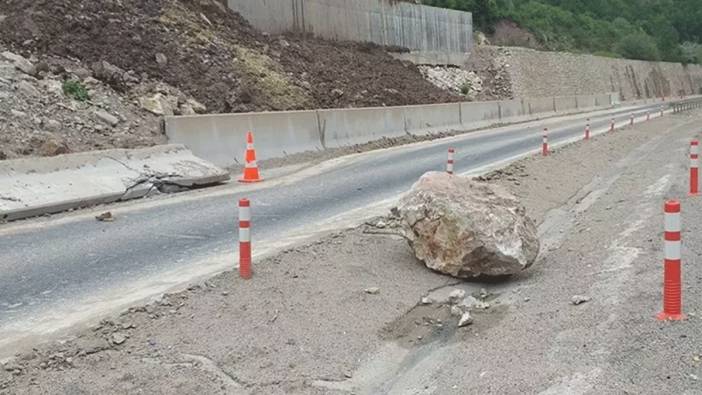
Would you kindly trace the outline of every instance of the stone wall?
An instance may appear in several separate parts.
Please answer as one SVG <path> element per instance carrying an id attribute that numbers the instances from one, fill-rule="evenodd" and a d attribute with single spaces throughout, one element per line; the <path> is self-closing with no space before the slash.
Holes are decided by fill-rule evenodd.
<path id="1" fill-rule="evenodd" d="M 327 39 L 369 42 L 387 46 L 395 46 L 409 49 L 419 59 L 428 59 L 441 58 L 444 64 L 448 58 L 453 59 L 470 52 L 472 45 L 472 17 L 471 13 L 426 6 L 393 0 L 228 0 L 228 6 L 242 15 L 257 29 L 272 34 L 280 34 L 286 32 L 296 32 L 313 35 Z"/>
<path id="2" fill-rule="evenodd" d="M 582 95 L 612 92 L 619 92 L 621 100 L 629 100 L 654 97 L 698 94 L 702 92 L 702 65 L 683 65 L 678 63 L 641 61 L 593 56 L 592 55 L 539 51 L 523 48 L 510 47 L 499 51 L 495 50 L 495 56 L 503 56 L 502 60 L 506 63 L 512 86 L 513 94 L 518 97 Z"/>

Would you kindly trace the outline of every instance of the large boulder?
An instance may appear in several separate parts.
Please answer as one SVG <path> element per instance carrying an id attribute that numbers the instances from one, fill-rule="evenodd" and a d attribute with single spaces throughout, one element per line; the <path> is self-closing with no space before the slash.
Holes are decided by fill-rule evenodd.
<path id="1" fill-rule="evenodd" d="M 524 208 L 513 195 L 496 185 L 438 172 L 431 172 L 424 175 L 401 200 L 397 209 L 400 219 L 403 234 L 407 238 L 417 257 L 431 269 L 460 278 L 468 278 L 481 275 L 496 276 L 515 274 L 531 266 L 536 259 L 539 251 L 539 242 L 534 222 L 526 216 Z"/>

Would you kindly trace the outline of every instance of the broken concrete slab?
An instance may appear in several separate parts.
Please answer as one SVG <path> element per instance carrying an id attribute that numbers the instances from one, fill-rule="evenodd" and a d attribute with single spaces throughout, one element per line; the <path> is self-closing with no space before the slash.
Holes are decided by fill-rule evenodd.
<path id="1" fill-rule="evenodd" d="M 154 191 L 172 192 L 174 185 L 178 189 L 212 185 L 229 180 L 229 172 L 195 156 L 182 145 L 164 145 L 149 148 L 132 150 L 120 149 L 61 155 L 55 157 L 8 160 L 0 162 L 0 220 L 8 221 L 95 205 L 143 197 Z"/>

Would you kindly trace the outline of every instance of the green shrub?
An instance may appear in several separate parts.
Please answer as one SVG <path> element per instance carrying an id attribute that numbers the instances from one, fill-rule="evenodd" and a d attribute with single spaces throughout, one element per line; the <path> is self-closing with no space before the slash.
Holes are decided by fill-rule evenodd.
<path id="1" fill-rule="evenodd" d="M 659 60 L 660 58 L 659 51 L 655 41 L 652 37 L 642 32 L 626 35 L 616 46 L 617 52 L 627 58 L 645 60 Z"/>
<path id="2" fill-rule="evenodd" d="M 469 80 L 467 80 L 461 85 L 460 89 L 461 93 L 465 96 L 466 96 L 469 94 L 472 89 L 472 82 Z"/>
<path id="3" fill-rule="evenodd" d="M 65 80 L 62 86 L 64 94 L 78 101 L 84 102 L 90 99 L 87 89 L 79 81 L 71 80 Z"/>

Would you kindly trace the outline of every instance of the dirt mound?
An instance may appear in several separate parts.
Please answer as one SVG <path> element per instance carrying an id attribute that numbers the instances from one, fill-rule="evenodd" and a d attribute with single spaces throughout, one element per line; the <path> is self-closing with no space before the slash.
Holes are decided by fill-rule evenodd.
<path id="1" fill-rule="evenodd" d="M 0 28 L 0 42 L 23 54 L 51 55 L 78 59 L 95 69 L 94 64 L 105 61 L 130 74 L 128 78 L 111 79 L 96 75 L 119 92 L 130 90 L 129 80 L 153 79 L 172 85 L 206 105 L 208 112 L 232 112 L 340 107 L 398 105 L 458 101 L 461 97 L 442 90 L 425 81 L 416 66 L 395 60 L 381 48 L 372 45 L 330 42 L 322 40 L 290 36 L 272 37 L 254 30 L 244 19 L 215 0 L 113 0 L 96 2 L 88 0 L 0 0 L 4 20 Z"/>

